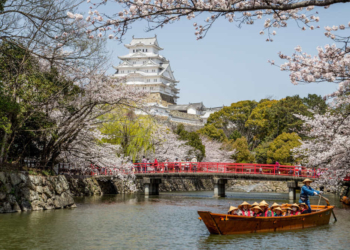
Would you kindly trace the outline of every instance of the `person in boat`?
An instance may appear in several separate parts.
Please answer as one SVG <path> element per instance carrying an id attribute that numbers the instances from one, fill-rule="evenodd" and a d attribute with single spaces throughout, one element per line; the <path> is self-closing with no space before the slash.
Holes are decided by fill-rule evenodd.
<path id="1" fill-rule="evenodd" d="M 240 212 L 239 208 L 232 206 L 231 205 L 228 211 L 228 214 L 231 215 L 242 215 L 241 210 Z"/>
<path id="2" fill-rule="evenodd" d="M 262 209 L 258 206 L 255 206 L 251 209 L 253 213 L 254 218 L 255 217 L 261 217 L 262 213 Z"/>
<path id="3" fill-rule="evenodd" d="M 300 205 L 299 203 L 300 210 L 300 214 L 304 214 L 311 213 L 311 209 L 309 209 L 309 206 L 305 203 L 301 203 Z"/>
<path id="4" fill-rule="evenodd" d="M 276 207 L 275 209 L 274 207 L 274 211 L 273 214 L 274 212 L 274 217 L 282 217 L 283 216 L 283 212 L 281 208 L 280 207 Z"/>
<path id="5" fill-rule="evenodd" d="M 259 206 L 259 203 L 255 202 L 252 204 L 252 208 L 256 206 Z"/>
<path id="6" fill-rule="evenodd" d="M 292 216 L 297 215 L 301 214 L 300 213 L 299 209 L 300 209 L 298 204 L 295 203 L 291 205 L 291 210 L 292 208 L 291 214 Z"/>
<path id="7" fill-rule="evenodd" d="M 273 213 L 275 208 L 282 206 L 276 203 L 275 203 L 270 207 L 271 215 Z"/>
<path id="8" fill-rule="evenodd" d="M 253 212 L 250 210 L 251 206 L 250 204 L 245 201 L 240 205 L 238 207 L 240 210 L 242 215 L 245 216 L 253 216 Z"/>
<path id="9" fill-rule="evenodd" d="M 271 217 L 271 210 L 270 212 L 268 208 L 269 206 L 268 202 L 267 204 L 265 200 L 263 200 L 263 202 L 262 200 L 259 204 L 260 209 L 261 207 L 262 213 L 261 217 Z"/>
<path id="10" fill-rule="evenodd" d="M 291 216 L 291 211 L 293 210 L 289 207 L 287 207 L 285 208 L 285 212 L 284 216 Z"/>
<path id="11" fill-rule="evenodd" d="M 302 182 L 305 184 L 301 189 L 300 197 L 299 202 L 300 203 L 304 203 L 307 205 L 309 213 L 311 212 L 310 202 L 309 200 L 309 196 L 313 196 L 318 195 L 324 193 L 321 191 L 317 191 L 311 188 L 310 185 L 313 181 L 307 178 Z"/>

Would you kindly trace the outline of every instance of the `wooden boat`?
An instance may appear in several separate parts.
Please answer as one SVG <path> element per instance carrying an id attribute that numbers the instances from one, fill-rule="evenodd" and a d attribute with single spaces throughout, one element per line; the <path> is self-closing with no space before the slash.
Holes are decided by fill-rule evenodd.
<path id="1" fill-rule="evenodd" d="M 334 206 L 315 205 L 311 205 L 312 213 L 293 216 L 275 217 L 254 217 L 231 215 L 212 213 L 208 211 L 198 211 L 200 218 L 205 224 L 211 234 L 219 234 L 223 235 L 252 233 L 265 232 L 272 232 L 289 230 L 309 228 L 330 224 L 329 223 L 332 212 L 334 216 L 333 210 Z"/>

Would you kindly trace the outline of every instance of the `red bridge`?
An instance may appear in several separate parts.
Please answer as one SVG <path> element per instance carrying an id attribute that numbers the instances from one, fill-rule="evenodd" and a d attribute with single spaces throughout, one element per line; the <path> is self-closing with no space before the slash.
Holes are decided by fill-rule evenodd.
<path id="1" fill-rule="evenodd" d="M 160 163 L 140 163 L 134 164 L 132 171 L 135 175 L 137 179 L 142 179 L 145 195 L 155 195 L 159 194 L 159 185 L 163 179 L 184 178 L 209 178 L 213 180 L 214 188 L 214 196 L 221 197 L 225 197 L 225 185 L 229 179 L 244 179 L 266 181 L 287 181 L 291 200 L 296 198 L 296 189 L 298 189 L 298 183 L 306 178 L 305 177 L 313 179 L 319 178 L 322 174 L 321 170 L 317 171 L 303 167 L 293 166 L 265 164 L 237 163 L 224 163 L 202 162 L 162 162 Z M 103 168 L 96 168 L 92 170 L 92 174 L 97 178 L 108 178 L 108 175 L 113 176 L 119 171 L 114 167 L 105 169 Z"/>

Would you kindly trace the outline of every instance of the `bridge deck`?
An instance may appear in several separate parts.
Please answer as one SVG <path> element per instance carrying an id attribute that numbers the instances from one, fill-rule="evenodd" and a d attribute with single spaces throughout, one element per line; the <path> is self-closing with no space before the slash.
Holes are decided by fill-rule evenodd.
<path id="1" fill-rule="evenodd" d="M 306 177 L 302 177 L 283 175 L 271 175 L 253 174 L 231 173 L 204 173 L 206 172 L 192 173 L 181 172 L 179 173 L 135 173 L 136 179 L 141 179 L 145 177 L 148 178 L 172 179 L 173 178 L 195 178 L 210 179 L 214 178 L 227 179 L 253 180 L 268 181 L 303 181 Z M 311 179 L 315 179 L 310 177 L 309 177 Z"/>

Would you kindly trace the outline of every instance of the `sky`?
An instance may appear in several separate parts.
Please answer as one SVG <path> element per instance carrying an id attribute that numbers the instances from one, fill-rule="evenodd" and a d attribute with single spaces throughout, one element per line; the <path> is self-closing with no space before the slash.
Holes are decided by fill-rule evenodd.
<path id="1" fill-rule="evenodd" d="M 278 67 L 270 65 L 267 61 L 274 60 L 279 63 L 278 51 L 290 55 L 294 52 L 294 48 L 299 45 L 303 48 L 303 51 L 313 55 L 317 53 L 316 47 L 335 43 L 330 39 L 324 36 L 324 27 L 343 24 L 347 25 L 350 20 L 350 4 L 336 4 L 325 10 L 321 8 L 315 8 L 315 12 L 319 10 L 320 22 L 313 25 L 322 27 L 313 31 L 309 30 L 303 31 L 293 22 L 288 22 L 288 28 L 279 28 L 273 42 L 266 42 L 267 35 L 258 35 L 263 28 L 263 22 L 259 22 L 253 25 L 238 28 L 236 23 L 230 23 L 224 18 L 215 23 L 204 39 L 196 41 L 195 31 L 193 25 L 194 21 L 202 24 L 207 15 L 198 16 L 195 20 L 184 19 L 156 31 L 146 32 L 147 23 L 142 21 L 134 23 L 132 28 L 124 38 L 124 43 L 130 43 L 133 35 L 138 38 L 143 37 L 153 37 L 156 33 L 160 47 L 165 49 L 159 53 L 169 59 L 175 78 L 179 81 L 178 86 L 180 90 L 178 104 L 184 104 L 196 102 L 203 102 L 206 107 L 212 107 L 227 106 L 234 102 L 245 100 L 259 100 L 268 97 L 279 99 L 293 95 L 307 96 L 309 93 L 323 96 L 337 90 L 337 85 L 333 83 L 316 83 L 300 85 L 293 85 L 290 81 L 288 72 L 281 71 Z M 129 50 L 117 41 L 109 40 L 106 47 L 111 53 L 112 64 L 116 66 L 120 61 L 117 56 L 127 54 Z M 98 10 L 101 12 L 110 13 L 118 11 L 114 6 L 107 4 Z M 112 74 L 116 71 L 111 68 L 108 73 Z M 80 7 L 84 12 L 89 10 L 85 7 Z"/>

